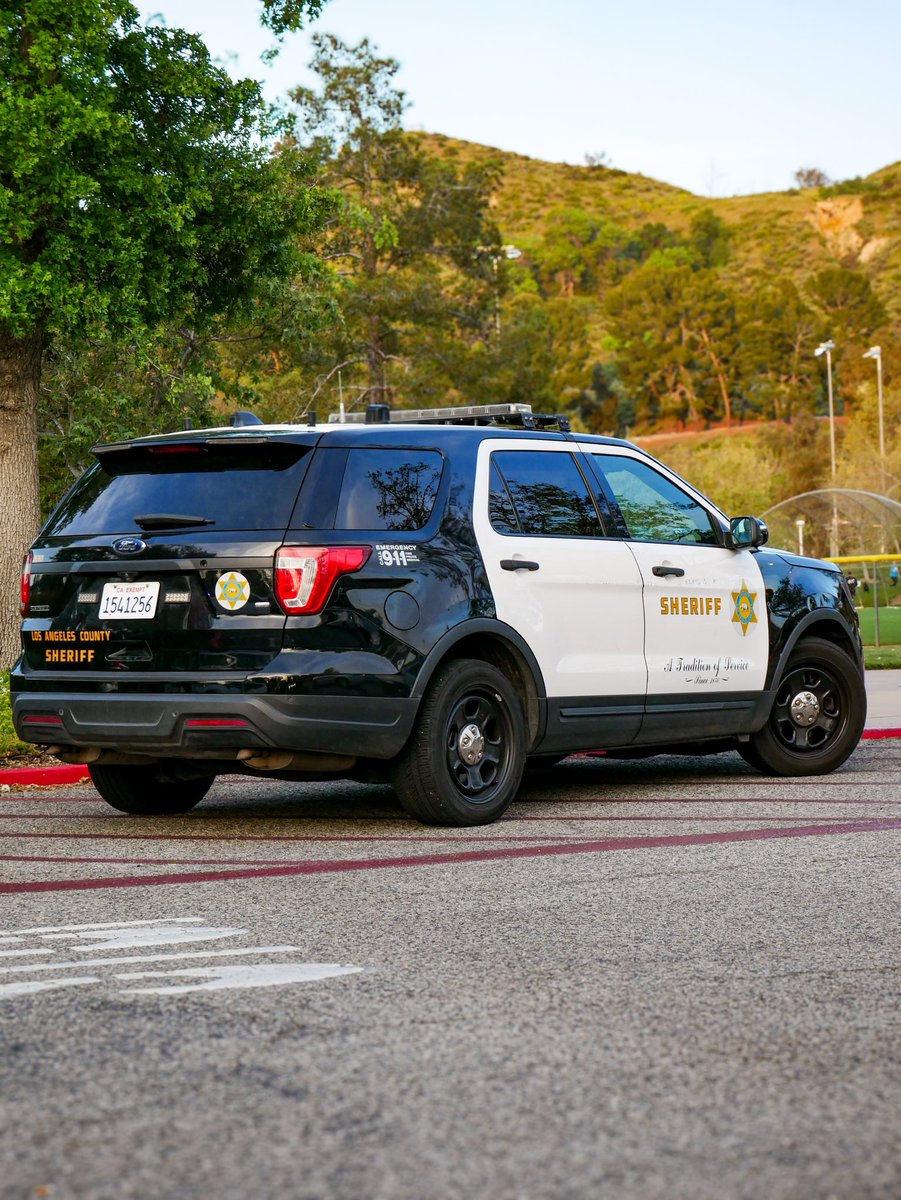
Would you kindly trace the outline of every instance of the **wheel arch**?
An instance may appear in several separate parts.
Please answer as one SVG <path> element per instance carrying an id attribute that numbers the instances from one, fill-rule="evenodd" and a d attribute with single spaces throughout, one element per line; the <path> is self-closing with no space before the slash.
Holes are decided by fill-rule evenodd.
<path id="1" fill-rule="evenodd" d="M 544 680 L 537 660 L 525 641 L 513 628 L 495 619 L 475 619 L 466 622 L 444 635 L 432 649 L 422 665 L 411 695 L 418 700 L 422 698 L 436 672 L 450 659 L 469 658 L 487 662 L 503 672 L 513 683 L 521 698 L 527 725 L 529 748 L 544 735 L 547 717 L 547 701 Z"/>
<path id="2" fill-rule="evenodd" d="M 830 642 L 844 651 L 863 673 L 863 662 L 858 640 L 842 616 L 836 612 L 817 611 L 805 615 L 798 623 L 784 642 L 770 674 L 769 689 L 774 689 L 782 678 L 790 657 L 802 640 L 809 637 L 816 637 Z"/>

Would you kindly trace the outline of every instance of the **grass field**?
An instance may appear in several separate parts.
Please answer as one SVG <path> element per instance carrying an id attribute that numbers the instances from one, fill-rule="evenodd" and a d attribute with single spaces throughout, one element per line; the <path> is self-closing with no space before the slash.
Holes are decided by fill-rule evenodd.
<path id="1" fill-rule="evenodd" d="M 879 607 L 880 645 L 885 646 L 901 646 L 901 608 L 896 607 L 888 608 Z M 858 612 L 863 640 L 866 646 L 875 646 L 875 617 L 873 608 L 864 608 Z"/>

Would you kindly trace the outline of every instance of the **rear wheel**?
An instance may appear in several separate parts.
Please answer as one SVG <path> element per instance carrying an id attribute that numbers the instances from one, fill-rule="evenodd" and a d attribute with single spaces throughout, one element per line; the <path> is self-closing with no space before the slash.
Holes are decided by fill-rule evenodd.
<path id="1" fill-rule="evenodd" d="M 523 714 L 518 694 L 504 675 L 489 664 L 474 660 L 449 661 L 435 676 L 424 699 L 410 741 L 392 766 L 392 781 L 404 809 L 427 824 L 450 826 L 472 826 L 493 822 L 505 811 L 518 790 L 524 765 L 526 739 Z"/>
<path id="2" fill-rule="evenodd" d="M 104 800 L 117 810 L 134 815 L 160 816 L 181 814 L 190 810 L 202 800 L 214 782 L 214 775 L 185 780 L 161 780 L 159 768 L 95 764 L 88 767 L 94 786 Z"/>
<path id="3" fill-rule="evenodd" d="M 778 688 L 771 713 L 765 727 L 738 748 L 742 756 L 752 767 L 765 773 L 784 776 L 825 774 L 837 768 L 849 757 L 860 739 L 866 716 L 866 693 L 859 670 L 849 655 L 831 643 L 820 639 L 809 638 L 801 642 L 793 652 Z"/>

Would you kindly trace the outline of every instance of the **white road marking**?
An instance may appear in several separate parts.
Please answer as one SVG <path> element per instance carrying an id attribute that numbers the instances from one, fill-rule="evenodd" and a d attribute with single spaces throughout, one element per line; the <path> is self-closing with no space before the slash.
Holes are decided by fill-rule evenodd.
<path id="1" fill-rule="evenodd" d="M 99 977 L 70 977 L 66 979 L 39 981 L 26 981 L 4 984 L 0 984 L 0 999 L 7 997 L 15 997 L 62 988 L 96 983 L 100 982 Z"/>
<path id="2" fill-rule="evenodd" d="M 172 945 L 203 940 L 214 940 L 232 937 L 247 933 L 246 929 L 234 927 L 219 927 L 201 924 L 187 926 L 176 922 L 157 921 L 140 928 L 109 928 L 67 933 L 50 933 L 42 936 L 48 939 L 78 939 L 91 943 L 84 946 L 72 945 L 67 948 L 71 951 L 86 953 L 101 951 L 136 948 L 157 945 Z"/>
<path id="3" fill-rule="evenodd" d="M 0 967 L 0 974 L 52 971 L 111 965 L 117 965 L 123 963 L 164 962 L 188 959 L 220 957 L 237 957 L 252 954 L 297 952 L 299 948 L 292 945 L 281 946 L 237 947 L 218 950 L 145 955 L 123 956 L 90 960 L 70 961 L 55 961 L 47 963 L 24 964 Z"/>
<path id="4" fill-rule="evenodd" d="M 142 972 L 118 974 L 114 977 L 122 981 L 149 978 L 180 978 L 205 980 L 201 982 L 122 989 L 124 994 L 172 995 L 190 992 L 238 988 L 249 989 L 312 981 L 362 972 L 360 967 L 320 963 L 287 963 L 196 968 L 165 972 Z"/>
<path id="5" fill-rule="evenodd" d="M 0 935 L 1 959 L 54 955 L 59 951 L 82 954 L 180 945 L 197 941 L 229 939 L 248 933 L 247 929 L 206 924 L 201 917 L 189 917 L 28 928 Z M 112 978 L 123 981 L 158 980 L 163 982 L 121 989 L 121 994 L 181 994 L 186 992 L 265 987 L 302 983 L 362 972 L 362 967 L 329 963 L 250 963 L 240 962 L 221 965 L 112 973 Z M 63 988 L 104 982 L 104 976 L 65 975 L 60 973 L 103 967 L 121 968 L 125 964 L 165 964 L 187 960 L 227 958 L 240 959 L 253 955 L 299 954 L 300 948 L 292 945 L 231 946 L 210 950 L 189 950 L 166 953 L 118 954 L 109 957 L 43 961 L 0 965 L 0 976 L 54 973 L 52 978 L 19 980 L 0 983 L 0 999 L 22 997 Z M 35 945 L 35 941 L 65 943 L 57 946 Z"/>
<path id="6" fill-rule="evenodd" d="M 0 939 L 10 935 L 11 940 L 21 940 L 21 934 L 46 934 L 85 930 L 122 929 L 143 926 L 155 925 L 160 923 L 171 924 L 194 924 L 203 922 L 203 918 L 197 917 L 175 917 L 173 918 L 158 918 L 146 920 L 115 922 L 105 922 L 56 926 L 34 927 L 16 930 L 11 935 L 1 934 Z"/>

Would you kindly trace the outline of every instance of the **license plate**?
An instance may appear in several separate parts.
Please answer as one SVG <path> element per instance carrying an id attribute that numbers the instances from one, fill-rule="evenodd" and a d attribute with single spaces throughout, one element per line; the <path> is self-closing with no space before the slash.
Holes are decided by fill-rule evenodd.
<path id="1" fill-rule="evenodd" d="M 160 585 L 159 581 L 138 583 L 106 583 L 103 587 L 98 617 L 107 620 L 121 620 L 128 619 L 137 620 L 150 619 L 155 616 Z"/>

